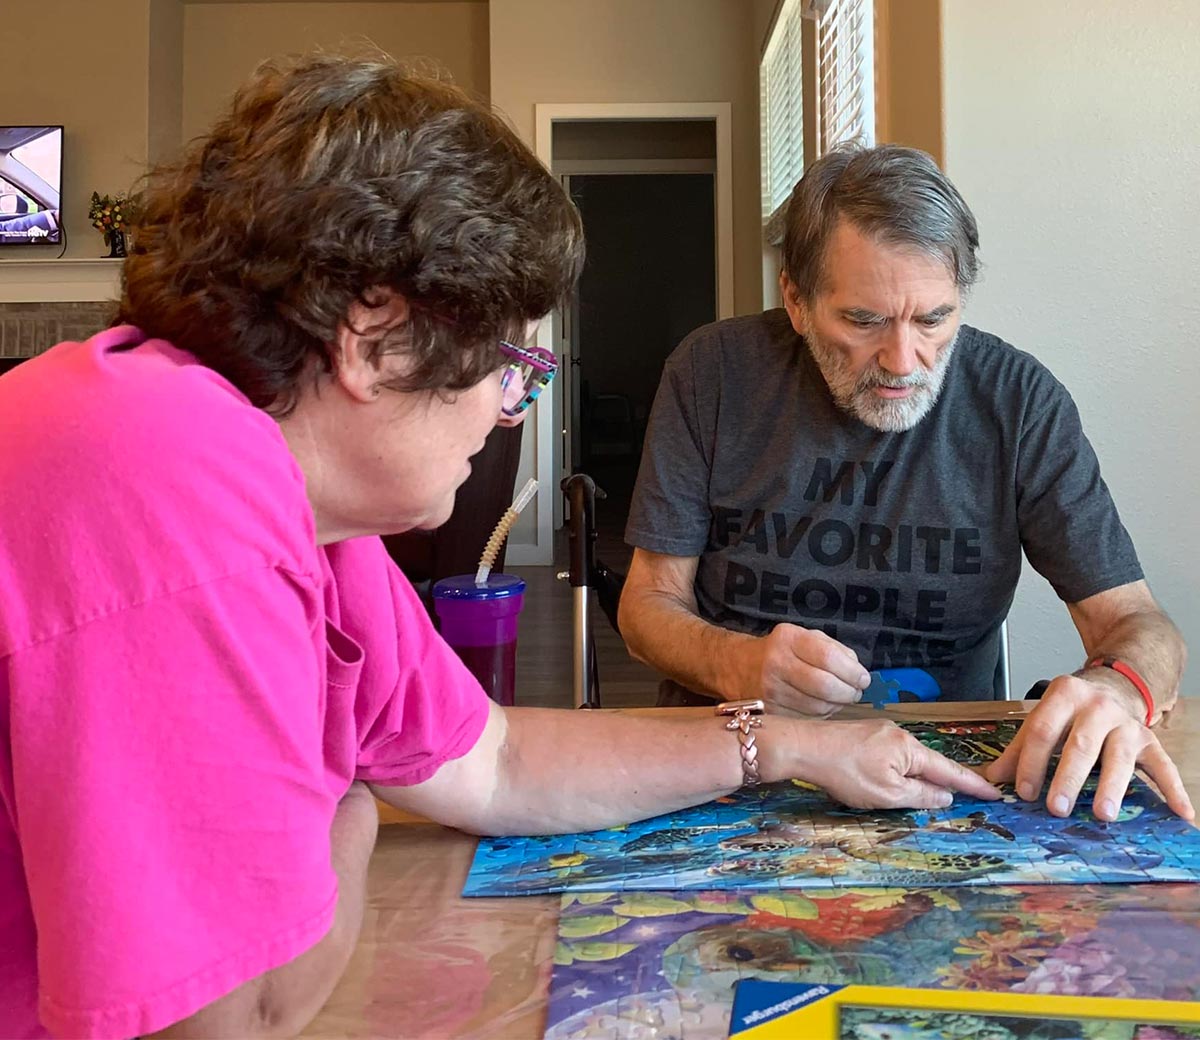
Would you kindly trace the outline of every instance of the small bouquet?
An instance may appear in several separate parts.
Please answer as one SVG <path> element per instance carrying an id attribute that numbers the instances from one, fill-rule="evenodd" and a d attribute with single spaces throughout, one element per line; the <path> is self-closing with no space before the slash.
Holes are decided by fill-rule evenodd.
<path id="1" fill-rule="evenodd" d="M 88 214 L 91 224 L 103 233 L 107 242 L 111 232 L 115 231 L 125 233 L 128 229 L 132 213 L 131 201 L 127 196 L 119 194 L 115 196 L 104 195 L 104 197 L 93 191 Z"/>

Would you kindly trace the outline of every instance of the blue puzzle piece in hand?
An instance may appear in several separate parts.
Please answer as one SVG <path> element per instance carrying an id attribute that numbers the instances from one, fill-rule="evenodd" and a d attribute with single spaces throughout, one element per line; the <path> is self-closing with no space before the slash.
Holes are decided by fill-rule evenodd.
<path id="1" fill-rule="evenodd" d="M 886 679 L 878 672 L 870 672 L 871 682 L 862 695 L 861 702 L 871 704 L 877 709 L 882 710 L 885 704 L 898 702 L 899 698 L 900 681 L 893 679 Z"/>

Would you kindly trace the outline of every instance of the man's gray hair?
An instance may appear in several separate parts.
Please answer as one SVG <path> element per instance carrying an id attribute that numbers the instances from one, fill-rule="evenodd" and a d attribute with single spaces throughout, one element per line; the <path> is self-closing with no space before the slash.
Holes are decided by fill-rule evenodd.
<path id="1" fill-rule="evenodd" d="M 783 244 L 783 267 L 802 299 L 812 299 L 821 284 L 824 255 L 830 237 L 839 219 L 844 219 L 864 233 L 887 243 L 913 246 L 945 261 L 962 293 L 969 290 L 977 277 L 979 236 L 975 218 L 961 195 L 926 152 L 891 144 L 869 148 L 853 143 L 839 145 L 810 166 L 793 191 L 786 210 Z"/>

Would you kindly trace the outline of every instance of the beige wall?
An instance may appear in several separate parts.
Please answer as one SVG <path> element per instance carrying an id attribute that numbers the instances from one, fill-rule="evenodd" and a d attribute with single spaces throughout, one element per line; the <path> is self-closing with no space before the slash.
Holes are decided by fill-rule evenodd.
<path id="1" fill-rule="evenodd" d="M 488 4 L 483 0 L 468 2 L 187 3 L 184 12 L 182 126 L 185 141 L 204 131 L 234 91 L 260 61 L 273 56 L 309 50 L 317 46 L 333 48 L 370 43 L 397 57 L 429 59 L 452 75 L 458 85 L 485 96 L 488 90 Z"/>
<path id="2" fill-rule="evenodd" d="M 63 210 L 68 236 L 67 257 L 96 257 L 105 252 L 101 235 L 87 222 L 88 201 L 93 190 L 106 195 L 128 190 L 143 170 L 147 154 L 147 122 L 149 22 L 149 0 L 106 0 L 102 3 L 80 3 L 76 0 L 3 0 L 6 25 L 52 26 L 50 53 L 34 45 L 30 36 L 20 45 L 6 45 L 0 65 L 0 95 L 5 123 L 64 124 Z"/>
<path id="3" fill-rule="evenodd" d="M 491 0 L 491 98 L 509 116 L 524 139 L 533 145 L 535 103 L 581 103 L 730 102 L 732 107 L 735 308 L 741 314 L 761 308 L 761 240 L 757 66 L 760 41 L 755 36 L 757 4 L 733 0 Z"/>
<path id="4" fill-rule="evenodd" d="M 756 48 L 756 62 L 765 48 L 768 40 L 770 31 L 773 26 L 778 9 L 781 5 L 782 0 L 753 0 L 751 16 L 752 20 L 752 40 Z"/>
<path id="5" fill-rule="evenodd" d="M 735 312 L 757 312 L 762 306 L 761 201 L 759 163 L 758 64 L 762 32 L 770 14 L 766 2 L 739 0 L 490 0 L 491 101 L 509 117 L 525 141 L 533 147 L 536 103 L 579 103 L 727 102 L 731 103 L 734 278 Z M 538 472 L 537 415 L 526 426 L 517 485 Z M 516 553 L 536 542 L 535 525 L 545 507 L 544 503 L 522 514 L 509 539 Z"/>
<path id="6" fill-rule="evenodd" d="M 966 320 L 1004 337 L 1046 363 L 1071 391 L 1152 588 L 1196 651 L 1200 636 L 1200 558 L 1194 549 L 1200 502 L 1200 470 L 1191 447 L 1200 439 L 1196 394 L 1200 379 L 1198 275 L 1200 271 L 1200 134 L 1200 5 L 1191 0 L 1160 0 L 1134 6 L 1122 0 L 1011 0 L 1004 4 L 956 2 L 944 6 L 946 168 L 977 215 L 985 273 L 966 309 Z M 1083 654 L 1066 612 L 1045 582 L 1027 569 L 1010 616 L 1014 686 L 1023 691 L 1032 680 L 1076 668 Z M 1195 663 L 1184 684 L 1185 692 L 1200 693 Z"/>
<path id="7" fill-rule="evenodd" d="M 177 153 L 181 144 L 182 120 L 183 0 L 150 0 L 149 21 L 147 148 L 149 164 L 155 164 L 171 160 Z"/>
<path id="8" fill-rule="evenodd" d="M 294 3 L 199 3 L 186 0 L 3 0 L 3 10 L 10 23 L 54 25 L 54 60 L 34 47 L 8 47 L 0 64 L 0 94 L 5 122 L 65 125 L 64 202 L 68 257 L 95 257 L 105 252 L 102 240 L 86 218 L 91 191 L 111 194 L 129 190 L 150 163 L 171 157 L 182 140 L 201 131 L 237 84 L 266 56 L 367 38 L 393 55 L 431 57 L 465 87 L 485 95 L 488 90 L 488 12 L 486 0 L 464 2 Z"/>
<path id="9" fill-rule="evenodd" d="M 943 133 L 941 11 L 941 0 L 876 0 L 878 80 L 877 85 L 877 127 L 879 140 L 919 148 L 930 153 L 941 166 L 944 158 Z"/>

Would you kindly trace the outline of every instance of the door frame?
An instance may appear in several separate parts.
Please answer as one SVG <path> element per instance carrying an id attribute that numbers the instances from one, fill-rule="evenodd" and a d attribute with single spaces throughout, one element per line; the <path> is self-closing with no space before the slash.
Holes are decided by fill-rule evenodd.
<path id="1" fill-rule="evenodd" d="M 733 221 L 731 106 L 729 102 L 671 102 L 665 103 L 569 103 L 535 104 L 534 152 L 547 168 L 553 171 L 553 124 L 560 121 L 617 120 L 701 120 L 715 123 L 716 162 L 715 195 L 717 320 L 734 316 Z M 509 544 L 506 558 L 513 565 L 552 565 L 558 481 L 561 475 L 555 472 L 555 444 L 562 432 L 555 429 L 554 416 L 561 413 L 560 380 L 554 380 L 538 401 L 526 426 L 533 425 L 532 470 L 542 492 L 535 499 L 535 542 Z M 562 323 L 550 314 L 539 323 L 536 333 L 536 345 L 558 352 Z"/>
<path id="2" fill-rule="evenodd" d="M 562 428 L 559 479 L 573 472 L 575 461 L 574 439 L 577 431 L 576 410 L 579 398 L 579 376 L 582 370 L 576 365 L 579 346 L 579 295 L 575 290 L 567 304 L 556 312 L 555 352 L 560 357 L 560 369 L 557 381 L 560 385 L 561 408 L 556 405 L 554 423 Z M 667 159 L 615 160 L 601 159 L 565 160 L 557 164 L 554 173 L 570 196 L 572 178 L 583 176 L 642 176 L 701 175 L 711 178 L 714 193 L 713 204 L 714 242 L 715 249 L 715 205 L 716 161 L 712 159 Z M 554 526 L 556 530 L 562 526 L 562 502 L 559 498 L 555 504 Z M 718 311 L 717 287 L 714 279 L 713 307 L 715 316 Z"/>

